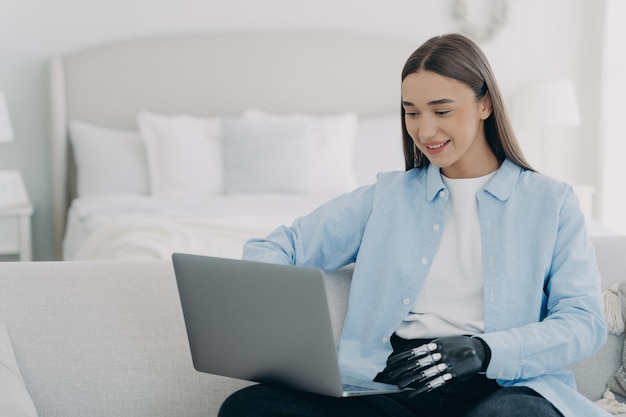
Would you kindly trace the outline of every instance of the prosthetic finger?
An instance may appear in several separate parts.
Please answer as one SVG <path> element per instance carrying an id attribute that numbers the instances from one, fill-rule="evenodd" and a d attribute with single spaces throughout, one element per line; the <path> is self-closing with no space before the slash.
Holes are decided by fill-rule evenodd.
<path id="1" fill-rule="evenodd" d="M 427 382 L 422 385 L 417 387 L 412 391 L 409 392 L 409 398 L 435 389 L 448 383 L 453 378 L 453 374 L 447 373 Z"/>
<path id="2" fill-rule="evenodd" d="M 427 383 L 436 378 L 445 374 L 450 374 L 451 369 L 449 365 L 444 363 L 440 363 L 424 370 L 420 372 L 415 373 L 405 379 L 400 381 L 397 385 L 403 389 L 413 384 Z"/>
<path id="3" fill-rule="evenodd" d="M 420 358 L 430 354 L 432 352 L 437 350 L 438 346 L 436 343 L 427 343 L 429 344 L 422 345 L 415 348 L 390 357 L 387 362 L 387 367 L 392 367 L 395 363 L 406 360 L 410 360 L 414 358 Z"/>
<path id="4" fill-rule="evenodd" d="M 405 364 L 401 364 L 398 362 L 396 362 L 396 367 L 391 366 L 388 373 L 389 377 L 396 379 L 400 378 L 404 374 L 418 374 L 425 369 L 429 368 L 438 362 L 442 359 L 442 355 L 439 353 L 432 353 L 434 354 L 429 354 L 420 358 L 408 360 Z"/>

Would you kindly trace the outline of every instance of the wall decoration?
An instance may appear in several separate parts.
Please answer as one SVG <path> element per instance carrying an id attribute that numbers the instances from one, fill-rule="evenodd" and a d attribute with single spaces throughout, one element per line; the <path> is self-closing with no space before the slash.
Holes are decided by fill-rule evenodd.
<path id="1" fill-rule="evenodd" d="M 460 32 L 466 35 L 477 42 L 483 42 L 492 39 L 496 34 L 505 24 L 508 16 L 508 0 L 491 0 L 487 2 L 488 6 L 485 11 L 489 14 L 484 23 L 473 23 L 467 8 L 478 3 L 468 0 L 454 0 L 451 10 L 452 15 L 456 21 L 460 22 Z"/>

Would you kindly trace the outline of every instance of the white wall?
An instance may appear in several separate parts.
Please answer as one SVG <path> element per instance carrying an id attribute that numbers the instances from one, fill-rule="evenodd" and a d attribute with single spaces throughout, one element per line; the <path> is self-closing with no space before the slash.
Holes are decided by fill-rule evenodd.
<path id="1" fill-rule="evenodd" d="M 17 139 L 14 144 L 0 145 L 0 169 L 17 168 L 21 170 L 35 207 L 33 230 L 35 259 L 40 260 L 54 259 L 54 253 L 47 133 L 47 63 L 51 56 L 68 53 L 93 45 L 130 38 L 181 32 L 234 30 L 325 30 L 373 33 L 415 40 L 416 47 L 432 35 L 459 30 L 449 12 L 453 0 L 318 0 L 314 1 L 290 0 L 0 0 L 0 91 L 4 91 L 9 105 Z M 597 156 L 584 147 L 582 138 L 592 138 L 598 129 L 599 111 L 594 104 L 598 87 L 601 30 L 604 1 L 574 0 L 510 0 L 509 21 L 495 39 L 482 45 L 508 98 L 526 80 L 543 76 L 572 78 L 579 94 L 583 121 L 581 128 L 567 133 L 572 137 L 559 155 L 549 155 L 559 160 L 559 175 L 566 180 L 597 184 Z M 468 0 L 477 8 L 468 15 L 477 22 L 492 0 Z"/>

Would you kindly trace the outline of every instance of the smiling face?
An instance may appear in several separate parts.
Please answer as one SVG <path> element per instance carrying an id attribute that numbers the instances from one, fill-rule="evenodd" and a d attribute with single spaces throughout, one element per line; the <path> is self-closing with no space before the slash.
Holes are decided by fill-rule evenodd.
<path id="1" fill-rule="evenodd" d="M 477 100 L 474 92 L 465 84 L 430 71 L 423 71 L 407 74 L 402 83 L 402 100 L 405 116 L 406 130 L 419 150 L 426 156 L 431 163 L 441 168 L 441 172 L 448 178 L 470 178 L 482 176 L 497 170 L 500 163 L 488 145 L 485 137 L 484 122 L 491 114 L 491 102 L 489 95 Z"/>

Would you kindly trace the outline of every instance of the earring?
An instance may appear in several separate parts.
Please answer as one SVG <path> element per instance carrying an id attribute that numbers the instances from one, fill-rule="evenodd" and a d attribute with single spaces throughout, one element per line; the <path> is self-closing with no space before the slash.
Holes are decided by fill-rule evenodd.
<path id="1" fill-rule="evenodd" d="M 422 156 L 421 152 L 419 152 L 417 147 L 414 143 L 413 145 L 414 157 L 414 167 L 420 167 L 422 162 Z"/>

